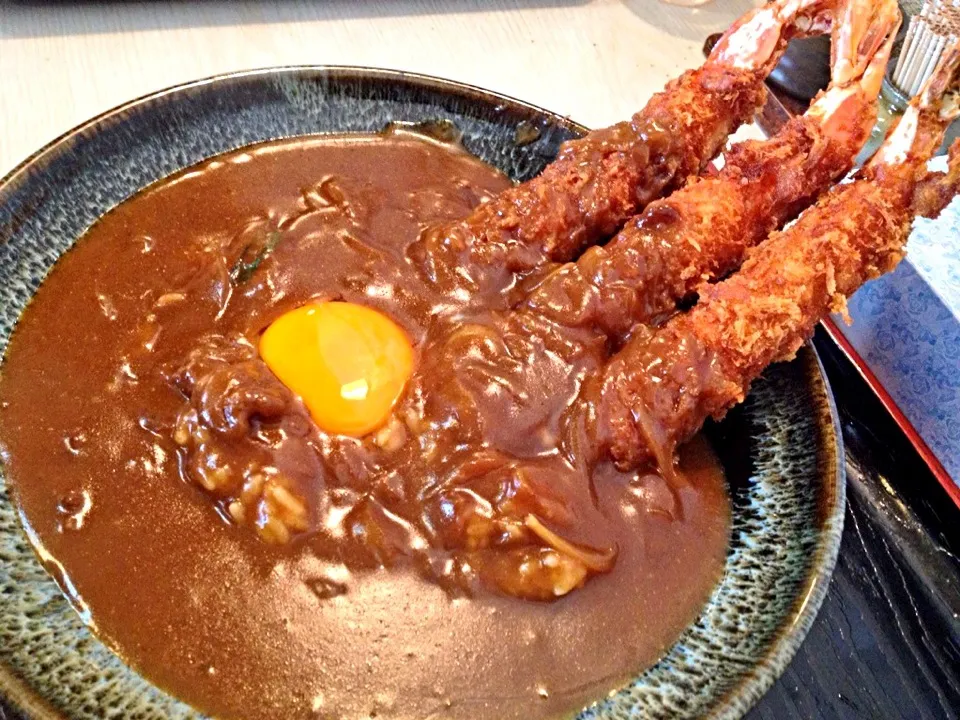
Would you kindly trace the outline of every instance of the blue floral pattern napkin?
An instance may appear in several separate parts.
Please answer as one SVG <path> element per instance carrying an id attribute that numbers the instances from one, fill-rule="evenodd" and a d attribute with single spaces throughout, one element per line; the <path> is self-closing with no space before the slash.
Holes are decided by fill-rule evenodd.
<path id="1" fill-rule="evenodd" d="M 838 326 L 913 425 L 956 483 L 960 486 L 960 201 L 959 197 L 934 221 L 918 218 L 908 245 L 907 259 L 892 273 L 867 284 L 851 298 L 848 308 L 854 324 L 847 326 L 839 318 L 835 318 Z"/>

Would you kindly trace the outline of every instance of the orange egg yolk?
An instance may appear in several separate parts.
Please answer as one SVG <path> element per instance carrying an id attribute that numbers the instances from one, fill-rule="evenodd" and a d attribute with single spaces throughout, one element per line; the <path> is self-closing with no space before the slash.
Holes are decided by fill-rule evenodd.
<path id="1" fill-rule="evenodd" d="M 360 437 L 376 429 L 385 422 L 411 374 L 413 363 L 413 352 L 409 339 L 399 326 L 380 312 L 364 306 L 346 302 L 329 301 L 309 304 L 286 313 L 273 322 L 260 337 L 259 354 L 281 382 L 302 399 L 317 424 L 326 432 Z"/>

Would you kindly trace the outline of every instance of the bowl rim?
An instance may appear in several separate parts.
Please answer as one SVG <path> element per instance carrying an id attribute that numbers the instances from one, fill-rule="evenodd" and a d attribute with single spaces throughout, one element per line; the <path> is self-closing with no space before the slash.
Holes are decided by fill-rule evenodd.
<path id="1" fill-rule="evenodd" d="M 793 620 L 779 629 L 762 659 L 751 667 L 736 686 L 716 698 L 708 717 L 720 720 L 731 720 L 742 717 L 778 679 L 791 661 L 808 633 L 827 594 L 840 549 L 846 505 L 845 453 L 841 427 L 834 397 L 822 363 L 811 341 L 807 341 L 793 361 L 805 363 L 804 374 L 814 393 L 813 403 L 819 416 L 816 425 L 821 435 L 818 475 L 825 481 L 817 501 L 821 510 L 815 547 L 811 556 L 810 569 L 787 617 Z M 549 120 L 580 137 L 591 130 L 570 118 L 511 96 L 467 83 L 422 73 L 368 66 L 327 64 L 292 64 L 225 72 L 177 84 L 139 96 L 100 113 L 55 137 L 17 164 L 0 179 L 0 204 L 18 182 L 44 169 L 45 163 L 69 152 L 73 139 L 98 128 L 102 123 L 122 121 L 123 113 L 192 89 L 239 79 L 288 75 L 322 77 L 334 82 L 339 78 L 364 79 L 407 84 L 448 94 L 471 96 L 506 104 L 509 109 Z M 0 661 L 0 698 L 30 717 L 61 718 L 66 716 Z"/>
<path id="2" fill-rule="evenodd" d="M 793 619 L 789 626 L 781 627 L 762 660 L 754 665 L 738 685 L 718 700 L 709 717 L 718 720 L 734 720 L 746 714 L 780 677 L 794 657 L 808 634 L 827 595 L 842 541 L 846 508 L 846 482 L 845 449 L 839 416 L 831 386 L 821 359 L 812 342 L 808 340 L 802 348 L 810 353 L 798 353 L 794 361 L 808 364 L 803 373 L 808 377 L 822 381 L 815 402 L 820 417 L 817 426 L 821 432 L 833 436 L 822 438 L 822 448 L 836 448 L 834 453 L 827 452 L 818 460 L 827 465 L 818 472 L 825 482 L 819 501 L 821 508 L 820 527 L 807 578 L 802 592 L 796 597 L 790 615 Z"/>
<path id="3" fill-rule="evenodd" d="M 490 90 L 468 83 L 423 73 L 374 66 L 327 64 L 289 64 L 262 67 L 216 74 L 176 84 L 138 96 L 106 110 L 76 125 L 53 138 L 18 163 L 0 178 L 0 200 L 8 185 L 46 156 L 59 149 L 60 145 L 103 122 L 112 120 L 125 112 L 154 101 L 192 89 L 238 79 L 275 76 L 284 74 L 299 75 L 308 73 L 317 76 L 325 76 L 335 81 L 338 76 L 356 79 L 373 79 L 383 81 L 405 82 L 422 87 L 458 94 L 471 94 L 497 101 L 504 101 L 517 109 L 538 116 L 547 116 L 558 125 L 579 135 L 589 132 L 590 128 L 570 118 L 506 94 Z"/>

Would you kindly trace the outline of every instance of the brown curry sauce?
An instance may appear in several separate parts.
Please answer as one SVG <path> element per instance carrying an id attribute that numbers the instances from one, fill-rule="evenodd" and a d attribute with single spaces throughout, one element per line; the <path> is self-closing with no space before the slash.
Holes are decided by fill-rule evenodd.
<path id="1" fill-rule="evenodd" d="M 697 439 L 681 452 L 681 484 L 674 486 L 652 473 L 621 473 L 603 462 L 587 473 L 560 452 L 560 418 L 586 373 L 609 354 L 588 335 L 555 335 L 490 311 L 503 308 L 508 287 L 457 300 L 431 293 L 405 254 L 424 228 L 459 217 L 509 184 L 505 177 L 456 148 L 397 132 L 383 136 L 299 139 L 269 143 L 211 160 L 157 184 L 110 212 L 56 265 L 19 324 L 0 373 L 0 438 L 4 468 L 40 556 L 99 636 L 149 679 L 206 712 L 222 717 L 271 718 L 325 717 L 468 718 L 553 717 L 602 697 L 662 654 L 699 610 L 723 569 L 731 511 L 720 467 L 704 440 Z M 460 547 L 431 524 L 427 498 L 460 511 L 431 490 L 451 480 L 431 476 L 419 445 L 386 465 L 404 475 L 401 489 L 365 488 L 385 466 L 369 443 L 326 437 L 283 392 L 277 421 L 267 428 L 254 419 L 240 439 L 214 449 L 175 442 L 177 419 L 193 400 L 184 373 L 209 371 L 209 346 L 251 341 L 279 314 L 317 298 L 337 298 L 373 306 L 396 320 L 415 342 L 421 361 L 400 410 L 432 404 L 434 419 L 455 407 L 459 436 L 425 430 L 423 435 L 451 448 L 471 444 L 526 460 L 570 511 L 565 536 L 587 548 L 616 548 L 615 565 L 553 603 L 518 599 L 503 580 L 496 552 Z M 255 453 L 281 468 L 310 506 L 310 526 L 283 544 L 269 543 L 229 516 L 226 492 L 203 490 L 188 463 Z M 526 349 L 557 357 L 557 376 L 516 403 L 472 393 L 468 413 L 459 398 L 483 376 L 450 328 L 482 328 L 512 348 L 510 337 L 523 334 Z M 426 550 L 411 550 L 409 539 L 376 539 L 354 514 L 371 503 L 425 539 Z M 231 378 L 251 367 L 254 389 L 267 383 L 255 357 L 224 361 Z M 524 370 L 499 380 L 525 386 Z"/>

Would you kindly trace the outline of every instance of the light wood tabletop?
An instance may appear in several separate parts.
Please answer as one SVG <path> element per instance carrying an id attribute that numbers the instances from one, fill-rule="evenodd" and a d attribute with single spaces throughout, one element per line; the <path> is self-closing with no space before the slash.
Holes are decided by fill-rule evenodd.
<path id="1" fill-rule="evenodd" d="M 672 6 L 657 0 L 283 0 L 268 2 L 213 0 L 180 1 L 0 0 L 0 177 L 57 135 L 125 101 L 172 85 L 220 73 L 267 66 L 298 64 L 349 64 L 394 68 L 452 78 L 523 99 L 596 127 L 628 117 L 670 78 L 701 62 L 703 40 L 760 0 L 715 0 L 697 9 Z M 835 389 L 848 458 L 848 507 L 844 542 L 829 593 L 809 636 L 784 674 L 748 715 L 748 720 L 808 720 L 812 718 L 885 717 L 952 718 L 960 704 L 960 681 L 956 672 L 959 526 L 949 514 L 950 500 L 857 371 L 825 336 L 816 343 Z M 0 720 L 20 718 L 0 699 Z"/>
<path id="2" fill-rule="evenodd" d="M 724 28 L 756 0 L 716 0 L 700 8 L 679 7 L 652 0 L 335 0 L 263 2 L 74 2 L 31 0 L 0 0 L 0 175 L 6 172 L 54 137 L 93 116 L 126 101 L 175 84 L 225 72 L 275 65 L 302 64 L 341 64 L 385 67 L 438 75 L 511 95 L 569 116 L 589 126 L 602 126 L 631 115 L 668 79 L 701 62 L 705 36 Z"/>

